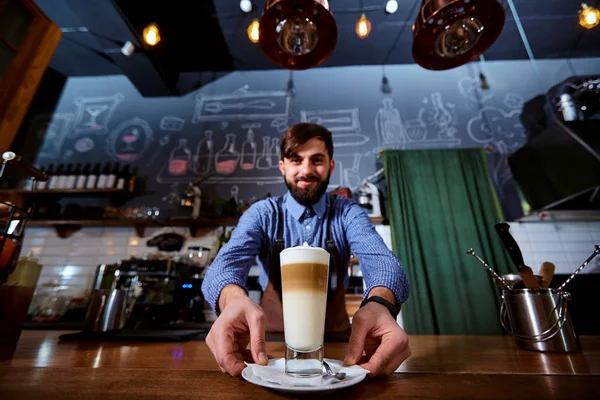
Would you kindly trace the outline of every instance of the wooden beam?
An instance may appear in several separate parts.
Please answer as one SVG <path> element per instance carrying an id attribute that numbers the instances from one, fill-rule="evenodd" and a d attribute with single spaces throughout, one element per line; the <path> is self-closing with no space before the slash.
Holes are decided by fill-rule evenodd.
<path id="1" fill-rule="evenodd" d="M 47 67 L 62 36 L 59 27 L 55 24 L 37 8 L 34 20 L 29 28 L 28 32 L 0 82 L 0 152 L 8 150 L 12 144 Z M 37 7 L 33 4 L 26 2 L 28 7 Z"/>

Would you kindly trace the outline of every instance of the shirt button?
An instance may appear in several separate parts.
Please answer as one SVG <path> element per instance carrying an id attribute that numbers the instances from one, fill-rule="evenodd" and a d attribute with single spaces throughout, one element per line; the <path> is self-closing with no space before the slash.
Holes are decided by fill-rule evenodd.
<path id="1" fill-rule="evenodd" d="M 310 225 L 307 225 L 305 226 L 306 230 L 310 230 L 311 229 Z"/>

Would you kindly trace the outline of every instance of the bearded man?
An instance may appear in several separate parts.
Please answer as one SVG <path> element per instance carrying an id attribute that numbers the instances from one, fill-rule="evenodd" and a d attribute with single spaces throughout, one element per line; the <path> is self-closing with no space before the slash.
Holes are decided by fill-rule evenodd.
<path id="1" fill-rule="evenodd" d="M 330 253 L 328 300 L 325 327 L 326 332 L 348 332 L 349 342 L 344 361 L 346 365 L 358 364 L 370 371 L 369 377 L 391 375 L 410 354 L 407 335 L 395 320 L 409 293 L 409 285 L 400 261 L 386 246 L 364 210 L 356 201 L 326 193 L 330 177 L 335 168 L 332 133 L 318 124 L 300 123 L 289 128 L 282 136 L 279 167 L 288 189 L 284 196 L 268 198 L 253 204 L 241 217 L 229 241 L 220 251 L 206 273 L 202 286 L 204 297 L 218 315 L 206 339 L 207 343 L 222 371 L 238 377 L 245 367 L 244 353 L 258 364 L 267 365 L 265 332 L 283 332 L 283 316 L 281 298 L 281 279 L 279 254 L 284 248 L 303 245 L 306 241 L 310 246 L 321 247 Z M 348 281 L 347 272 L 351 254 L 358 259 L 365 284 L 364 300 L 353 318 L 351 327 L 346 311 L 344 297 Z M 259 267 L 259 279 L 263 292 L 260 305 L 249 298 L 245 287 L 250 268 L 256 262 Z"/>

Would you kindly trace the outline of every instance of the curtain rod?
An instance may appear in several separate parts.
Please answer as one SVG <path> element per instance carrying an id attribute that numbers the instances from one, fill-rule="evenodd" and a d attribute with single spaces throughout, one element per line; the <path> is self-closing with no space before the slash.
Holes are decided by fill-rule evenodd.
<path id="1" fill-rule="evenodd" d="M 496 148 L 492 145 L 488 145 L 483 147 L 483 149 L 487 152 L 493 152 L 495 149 Z M 378 159 L 381 159 L 385 150 L 386 149 L 380 149 L 376 155 L 377 160 Z"/>

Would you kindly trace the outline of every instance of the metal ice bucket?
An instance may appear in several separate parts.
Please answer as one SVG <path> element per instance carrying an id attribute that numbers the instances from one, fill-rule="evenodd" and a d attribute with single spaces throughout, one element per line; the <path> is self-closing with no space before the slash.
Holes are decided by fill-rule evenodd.
<path id="1" fill-rule="evenodd" d="M 568 306 L 570 299 L 570 293 L 561 290 L 551 289 L 516 289 L 508 290 L 504 289 L 502 293 L 502 305 L 500 311 L 500 317 L 502 325 L 515 339 L 517 348 L 530 351 L 549 352 L 577 353 L 582 351 L 580 342 L 574 330 L 570 316 Z"/>

